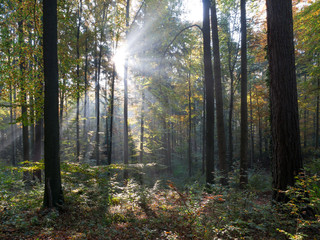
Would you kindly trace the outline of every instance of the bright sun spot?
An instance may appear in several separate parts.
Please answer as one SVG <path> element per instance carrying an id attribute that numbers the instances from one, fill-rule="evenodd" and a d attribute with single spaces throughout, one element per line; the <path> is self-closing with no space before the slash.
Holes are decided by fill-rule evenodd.
<path id="1" fill-rule="evenodd" d="M 203 10 L 202 7 L 202 0 L 184 0 L 183 4 L 185 11 L 185 12 L 183 15 L 183 19 L 185 19 L 185 20 L 193 23 L 197 23 L 202 21 Z"/>
<path id="2" fill-rule="evenodd" d="M 118 76 L 118 77 L 123 78 L 124 72 L 124 68 L 125 60 L 127 53 L 127 48 L 124 46 L 120 46 L 116 51 L 116 52 L 113 58 L 113 61 L 115 65 Z"/>

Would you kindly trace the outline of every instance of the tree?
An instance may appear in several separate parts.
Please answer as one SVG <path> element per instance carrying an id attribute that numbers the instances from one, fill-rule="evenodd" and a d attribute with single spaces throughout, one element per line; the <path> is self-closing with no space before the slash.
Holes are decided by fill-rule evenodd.
<path id="1" fill-rule="evenodd" d="M 300 141 L 299 128 L 298 105 L 297 100 L 297 91 L 293 35 L 292 4 L 292 0 L 285 0 L 281 1 L 275 0 L 267 0 L 268 53 L 270 81 L 271 126 L 273 151 L 272 153 L 273 183 L 273 199 L 277 201 L 286 201 L 287 199 L 285 195 L 282 191 L 288 187 L 293 185 L 295 181 L 295 177 L 301 171 L 303 166 L 302 161 Z"/>
<path id="2" fill-rule="evenodd" d="M 44 153 L 45 177 L 44 206 L 50 208 L 56 208 L 61 206 L 64 201 L 61 183 L 59 148 L 59 134 L 58 95 L 58 67 L 57 44 L 57 0 L 43 0 L 43 49 L 44 71 L 45 92 L 44 107 Z"/>
<path id="3" fill-rule="evenodd" d="M 223 98 L 221 80 L 221 69 L 220 58 L 219 43 L 218 26 L 216 8 L 216 1 L 214 0 L 211 7 L 211 20 L 213 49 L 214 63 L 214 72 L 215 94 L 216 99 L 217 119 L 217 127 L 218 143 L 219 163 L 219 167 L 222 175 L 221 182 L 223 185 L 227 185 L 227 173 L 226 150 L 226 143 L 224 123 L 223 102 Z"/>
<path id="4" fill-rule="evenodd" d="M 240 187 L 244 187 L 248 182 L 248 176 L 247 172 L 248 164 L 247 154 L 248 148 L 248 123 L 247 100 L 247 44 L 247 40 L 246 33 L 247 35 L 246 24 L 246 0 L 241 0 L 241 122 L 240 157 Z"/>
<path id="5" fill-rule="evenodd" d="M 211 57 L 210 34 L 210 23 L 209 19 L 210 1 L 208 0 L 203 0 L 203 35 L 204 67 L 205 78 L 206 104 L 206 116 L 205 114 L 206 122 L 206 181 L 209 185 L 214 183 L 214 174 L 213 176 L 214 168 L 214 96 L 213 75 Z"/>

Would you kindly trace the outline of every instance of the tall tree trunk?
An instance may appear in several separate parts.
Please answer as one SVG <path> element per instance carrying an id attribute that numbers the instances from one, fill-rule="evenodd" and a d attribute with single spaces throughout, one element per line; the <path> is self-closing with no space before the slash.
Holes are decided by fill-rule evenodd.
<path id="1" fill-rule="evenodd" d="M 252 96 L 252 87 L 250 86 L 249 96 L 250 106 L 250 133 L 251 141 L 250 148 L 251 146 L 250 153 L 250 166 L 252 169 L 254 162 L 254 135 L 253 118 L 253 113 Z"/>
<path id="2" fill-rule="evenodd" d="M 187 78 L 188 80 L 188 112 L 189 110 L 188 119 L 188 174 L 190 178 L 192 174 L 192 152 L 191 135 L 192 127 L 191 129 L 192 123 L 191 115 L 192 117 L 191 108 L 191 79 L 190 72 L 189 70 Z M 190 65 L 189 67 L 191 67 Z"/>
<path id="3" fill-rule="evenodd" d="M 109 142 L 107 145 L 108 150 L 107 151 L 107 161 L 109 166 L 112 162 L 112 153 L 113 135 L 113 128 L 114 110 L 114 94 L 115 76 L 116 74 L 115 69 L 115 65 L 113 62 L 113 67 L 111 87 L 111 95 L 109 111 L 110 123 L 110 127 L 109 134 L 110 134 L 109 138 Z"/>
<path id="4" fill-rule="evenodd" d="M 16 166 L 16 139 L 14 119 L 13 107 L 11 107 L 10 110 L 10 120 L 11 126 L 10 124 L 11 134 L 12 141 L 11 150 L 11 161 L 13 166 Z M 12 85 L 10 82 L 10 99 L 11 105 L 13 102 L 13 94 Z M 10 61 L 9 59 L 9 63 L 10 65 Z M 10 57 L 9 58 L 10 60 Z"/>
<path id="5" fill-rule="evenodd" d="M 315 138 L 315 149 L 318 149 L 319 147 L 319 112 L 320 96 L 320 90 L 319 92 L 320 84 L 320 79 L 318 79 L 317 82 L 317 89 L 316 106 L 316 121 Z"/>
<path id="6" fill-rule="evenodd" d="M 304 113 L 304 141 L 303 143 L 305 149 L 307 146 L 307 117 L 308 113 L 307 106 L 305 106 Z M 307 101 L 307 96 L 306 93 L 304 98 L 305 104 Z M 305 73 L 305 77 L 304 82 L 306 82 L 306 79 L 307 77 Z"/>
<path id="7" fill-rule="evenodd" d="M 30 156 L 29 135 L 28 126 L 29 118 L 28 120 L 27 101 L 27 95 L 25 87 L 26 87 L 25 65 L 25 54 L 23 48 L 24 50 L 24 32 L 23 28 L 24 22 L 23 24 L 22 16 L 24 9 L 21 7 L 20 12 L 21 16 L 21 20 L 19 20 L 18 25 L 18 30 L 19 34 L 18 38 L 19 44 L 19 68 L 20 72 L 21 94 L 21 99 L 20 99 L 22 107 L 21 109 L 22 121 L 22 128 L 23 150 L 23 162 L 30 161 Z M 24 172 L 24 177 L 23 175 L 24 180 L 28 182 L 30 179 L 30 175 L 28 172 Z M 22 2 L 23 1 L 19 0 L 20 7 L 21 5 L 22 7 Z"/>
<path id="8" fill-rule="evenodd" d="M 248 152 L 248 123 L 247 100 L 247 44 L 247 38 L 246 33 L 247 35 L 246 24 L 246 0 L 241 0 L 241 124 L 240 151 L 240 187 L 243 188 L 247 185 L 248 181 L 248 175 L 247 171 L 248 167 L 247 150 Z"/>
<path id="9" fill-rule="evenodd" d="M 203 101 L 203 108 L 202 113 L 203 111 L 202 117 L 203 115 L 202 123 L 203 127 L 202 132 L 202 174 L 205 174 L 205 170 L 206 154 L 206 94 L 205 85 L 204 83 L 204 87 L 203 96 L 204 94 Z"/>
<path id="10" fill-rule="evenodd" d="M 10 108 L 10 126 L 12 142 L 11 147 L 11 162 L 13 166 L 16 166 L 16 139 L 14 119 L 13 107 L 12 105 Z M 9 86 L 10 90 L 9 95 L 10 102 L 13 106 L 13 88 L 11 81 Z M 9 48 L 8 50 L 8 68 L 10 68 L 11 64 L 11 54 Z M 11 74 L 9 72 L 10 76 L 11 78 Z"/>
<path id="11" fill-rule="evenodd" d="M 66 85 L 66 78 L 63 73 L 62 77 L 63 81 L 62 79 L 62 89 L 60 89 L 60 108 L 59 119 L 60 127 L 62 128 L 63 119 L 64 109 L 65 94 L 66 90 L 65 91 Z"/>
<path id="12" fill-rule="evenodd" d="M 77 33 L 76 38 L 77 38 L 76 42 L 77 60 L 77 65 L 76 69 L 77 77 L 77 84 L 76 103 L 77 101 L 76 108 L 76 161 L 80 162 L 80 129 L 79 125 L 80 105 L 80 65 L 79 67 L 80 61 L 80 42 L 79 44 L 80 38 L 81 16 L 82 12 L 82 0 L 80 0 L 78 12 L 78 20 Z"/>
<path id="13" fill-rule="evenodd" d="M 44 143 L 45 157 L 44 155 L 45 171 L 45 182 L 44 205 L 45 207 L 54 208 L 60 207 L 64 201 L 61 184 L 60 164 L 59 147 L 59 126 L 58 103 L 58 71 L 57 36 L 57 0 L 43 0 L 43 49 L 44 71 L 45 88 L 44 111 L 44 132 L 45 136 Z"/>
<path id="14" fill-rule="evenodd" d="M 89 87 L 88 80 L 88 30 L 86 26 L 85 30 L 86 28 L 85 50 L 85 60 L 84 79 L 85 88 L 84 101 L 84 109 L 83 131 L 83 137 L 85 144 L 86 148 L 87 146 L 87 121 L 88 103 L 88 85 Z M 84 157 L 86 153 L 86 151 L 85 150 L 84 153 Z"/>
<path id="15" fill-rule="evenodd" d="M 128 145 L 128 89 L 127 85 L 128 71 L 128 56 L 127 54 L 125 58 L 124 69 L 124 164 L 128 165 L 129 160 Z M 126 42 L 128 39 L 128 31 L 129 26 L 130 6 L 130 0 L 127 0 L 126 9 Z M 126 168 L 124 171 L 124 179 L 128 179 L 128 172 Z"/>
<path id="16" fill-rule="evenodd" d="M 226 158 L 226 142 L 224 124 L 223 100 L 222 86 L 221 81 L 221 72 L 220 53 L 219 46 L 218 27 L 216 9 L 216 2 L 217 1 L 213 0 L 211 8 L 211 14 L 212 36 L 213 47 L 214 65 L 214 71 L 215 93 L 216 98 L 217 128 L 218 144 L 219 166 L 222 177 L 220 182 L 224 185 L 228 184 L 227 183 L 227 176 L 228 172 Z"/>
<path id="17" fill-rule="evenodd" d="M 144 112 L 145 96 L 144 89 L 142 89 L 142 99 L 141 110 L 141 114 L 140 131 L 140 163 L 141 163 L 145 162 L 143 161 L 144 153 Z"/>
<path id="18" fill-rule="evenodd" d="M 295 181 L 295 177 L 301 171 L 303 166 L 302 161 L 300 138 L 297 91 L 293 35 L 292 0 L 267 0 L 267 16 L 268 38 L 268 52 L 270 79 L 271 122 L 273 153 L 272 160 L 273 164 L 273 199 L 277 201 L 286 201 L 287 197 L 284 192 L 288 186 L 293 186 Z"/>
<path id="19" fill-rule="evenodd" d="M 209 20 L 210 0 L 203 0 L 203 40 L 204 62 L 205 84 L 206 95 L 205 93 L 206 99 L 206 117 L 205 115 L 206 121 L 206 184 L 214 184 L 214 87 L 212 67 L 211 57 L 210 34 L 210 18 Z"/>
<path id="20" fill-rule="evenodd" d="M 100 95 L 99 97 L 100 91 L 100 86 L 98 74 L 99 70 L 98 69 L 98 61 L 97 38 L 95 41 L 95 60 L 94 58 L 95 74 L 94 76 L 95 80 L 95 109 L 96 125 L 95 140 L 95 144 L 94 155 L 96 159 L 96 164 L 99 165 L 100 165 L 100 150 L 99 152 L 100 144 L 100 134 L 99 136 L 100 128 Z"/>

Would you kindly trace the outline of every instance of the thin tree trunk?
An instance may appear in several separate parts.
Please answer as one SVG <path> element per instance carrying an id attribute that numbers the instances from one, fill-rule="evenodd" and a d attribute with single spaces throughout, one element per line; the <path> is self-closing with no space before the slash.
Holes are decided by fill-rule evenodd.
<path id="1" fill-rule="evenodd" d="M 250 132 L 251 142 L 250 159 L 250 166 L 252 169 L 254 162 L 254 136 L 253 119 L 253 113 L 252 96 L 252 87 L 250 87 L 249 98 L 250 96 L 249 102 L 250 100 Z"/>
<path id="2" fill-rule="evenodd" d="M 76 103 L 77 101 L 76 110 L 76 161 L 80 162 L 80 128 L 79 124 L 80 106 L 80 65 L 79 67 L 80 61 L 80 42 L 79 44 L 80 38 L 81 16 L 82 12 L 82 0 L 80 0 L 78 14 L 78 21 L 77 34 L 76 36 L 77 40 L 76 44 L 77 58 L 77 65 L 76 69 L 77 77 L 77 92 Z"/>
<path id="3" fill-rule="evenodd" d="M 188 117 L 189 117 L 188 122 L 188 173 L 190 178 L 192 174 L 192 148 L 191 139 L 191 135 L 192 127 L 191 129 L 192 123 L 192 122 L 191 115 L 192 117 L 191 108 L 191 79 L 190 72 L 189 70 L 187 78 L 188 82 L 188 108 L 189 112 Z"/>
<path id="4" fill-rule="evenodd" d="M 113 128 L 114 110 L 114 92 L 115 74 L 116 76 L 115 68 L 115 64 L 113 64 L 112 80 L 111 85 L 111 95 L 109 112 L 110 120 L 110 127 L 109 134 L 110 132 L 109 142 L 107 146 L 108 147 L 107 154 L 107 160 L 109 166 L 112 162 L 112 153 L 113 135 Z"/>
<path id="5" fill-rule="evenodd" d="M 125 58 L 124 69 L 124 164 L 127 165 L 129 161 L 128 144 L 128 89 L 127 85 L 128 71 L 128 57 L 127 54 Z M 130 12 L 130 0 L 127 0 L 126 9 L 126 41 L 128 37 L 129 20 Z M 124 179 L 128 179 L 128 172 L 126 168 L 124 171 Z"/>
<path id="6" fill-rule="evenodd" d="M 320 90 L 319 92 L 320 86 L 320 79 L 318 79 L 317 82 L 317 89 L 316 106 L 316 122 L 315 139 L 315 149 L 318 149 L 319 147 L 319 111 L 320 95 Z"/>
<path id="7" fill-rule="evenodd" d="M 85 143 L 86 147 L 87 145 L 87 120 L 88 102 L 88 85 L 89 87 L 88 80 L 88 30 L 86 26 L 86 30 L 85 49 L 85 60 L 84 79 L 85 86 L 84 103 L 84 109 L 83 132 L 83 136 Z M 84 151 L 84 156 L 86 155 L 86 151 Z"/>
<path id="8" fill-rule="evenodd" d="M 248 164 L 247 154 L 248 148 L 248 123 L 247 100 L 247 44 L 247 38 L 246 33 L 247 35 L 246 24 L 246 0 L 241 0 L 241 124 L 240 151 L 240 187 L 243 188 L 247 185 L 248 181 L 248 172 L 247 174 Z"/>
<path id="9" fill-rule="evenodd" d="M 204 94 L 203 101 L 203 120 L 202 139 L 202 174 L 205 174 L 205 170 L 206 154 L 206 94 L 205 85 L 204 83 L 204 87 L 203 96 Z"/>
<path id="10" fill-rule="evenodd" d="M 141 163 L 145 162 L 143 161 L 144 153 L 144 112 L 145 96 L 143 88 L 142 91 L 142 99 L 141 110 L 141 114 L 140 131 L 140 163 Z"/>
<path id="11" fill-rule="evenodd" d="M 16 166 L 16 139 L 14 119 L 13 108 L 12 106 L 10 109 L 10 121 L 11 125 L 10 125 L 12 141 L 11 154 L 11 161 L 13 166 Z M 12 85 L 10 82 L 10 102 L 13 103 L 13 98 Z M 9 65 L 10 63 L 10 54 L 9 56 Z"/>

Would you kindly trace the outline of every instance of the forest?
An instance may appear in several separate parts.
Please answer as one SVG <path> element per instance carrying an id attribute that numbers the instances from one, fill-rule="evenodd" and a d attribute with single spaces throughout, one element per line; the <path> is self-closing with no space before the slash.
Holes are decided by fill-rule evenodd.
<path id="1" fill-rule="evenodd" d="M 320 0 L 68 0 L 0 0 L 0 239 L 199 239 L 320 239 L 320 139 L 319 134 L 320 88 Z"/>

